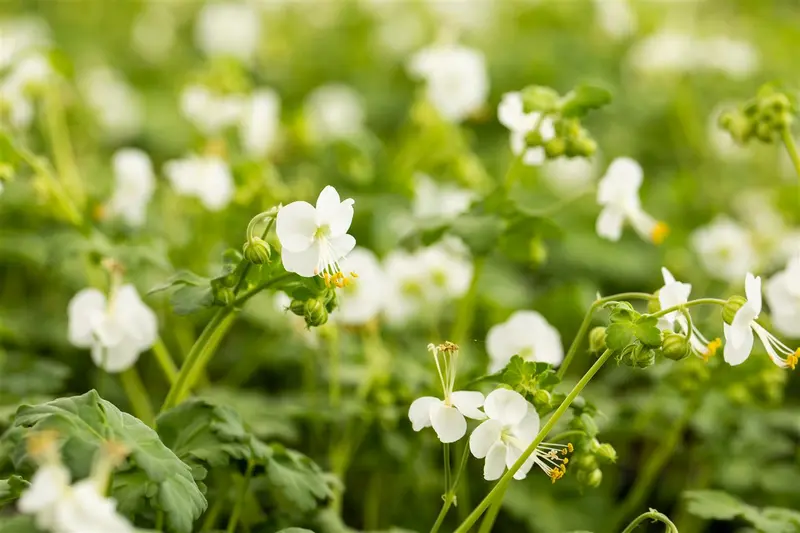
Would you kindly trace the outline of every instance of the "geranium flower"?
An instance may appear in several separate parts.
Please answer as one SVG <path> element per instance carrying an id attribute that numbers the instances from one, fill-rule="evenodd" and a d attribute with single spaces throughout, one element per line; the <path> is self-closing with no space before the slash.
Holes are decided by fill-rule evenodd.
<path id="1" fill-rule="evenodd" d="M 782 334 L 794 338 L 800 338 L 800 254 L 789 261 L 785 269 L 777 273 L 768 280 L 765 286 L 765 295 L 770 306 L 772 322 L 776 330 Z"/>
<path id="2" fill-rule="evenodd" d="M 363 99 L 359 93 L 349 86 L 342 84 L 328 84 L 317 88 L 308 96 L 304 105 L 304 112 L 306 117 L 309 136 L 316 141 L 324 143 L 341 139 L 353 138 L 363 131 L 364 127 L 365 113 Z"/>
<path id="3" fill-rule="evenodd" d="M 732 366 L 740 364 L 748 358 L 753 347 L 754 341 L 754 332 L 760 339 L 769 356 L 777 366 L 784 368 L 789 367 L 794 369 L 800 357 L 800 349 L 793 351 L 756 322 L 762 309 L 761 286 L 761 278 L 748 273 L 745 280 L 745 292 L 747 300 L 741 308 L 735 314 L 731 324 L 723 323 L 725 340 L 724 359 Z"/>
<path id="4" fill-rule="evenodd" d="M 151 160 L 145 152 L 137 149 L 128 148 L 117 151 L 114 155 L 112 161 L 115 183 L 114 193 L 109 203 L 108 207 L 111 213 L 119 216 L 132 226 L 137 227 L 144 225 L 146 217 L 146 212 L 155 188 L 155 180 Z"/>
<path id="5" fill-rule="evenodd" d="M 226 207 L 233 197 L 235 190 L 234 182 L 227 164 L 224 160 L 213 156 L 190 156 L 184 159 L 168 161 L 165 165 L 164 172 L 174 188 L 179 194 L 197 197 L 209 211 L 218 211 Z"/>
<path id="6" fill-rule="evenodd" d="M 385 276 L 378 260 L 370 250 L 356 247 L 342 260 L 341 265 L 344 272 L 351 272 L 357 274 L 357 279 L 343 287 L 339 296 L 338 305 L 331 318 L 346 325 L 364 325 L 379 314 L 385 302 L 386 290 Z"/>
<path id="7" fill-rule="evenodd" d="M 111 373 L 121 372 L 133 366 L 141 353 L 149 349 L 156 341 L 158 334 L 157 318 L 153 311 L 142 302 L 134 286 L 127 284 L 114 289 L 108 299 L 100 290 L 91 288 L 82 290 L 73 297 L 68 306 L 68 331 L 69 341 L 75 346 L 81 348 L 90 348 L 93 361 L 98 366 Z"/>
<path id="8" fill-rule="evenodd" d="M 498 121 L 510 130 L 510 140 L 512 152 L 517 156 L 522 156 L 522 160 L 525 165 L 534 166 L 541 165 L 546 159 L 545 152 L 543 146 L 526 147 L 526 136 L 536 128 L 544 141 L 552 139 L 555 135 L 554 127 L 551 118 L 542 118 L 539 112 L 525 113 L 521 92 L 510 92 L 504 94 L 498 108 Z"/>
<path id="9" fill-rule="evenodd" d="M 641 166 L 632 159 L 623 157 L 614 160 L 598 184 L 597 201 L 603 208 L 597 220 L 596 227 L 597 234 L 601 237 L 615 242 L 620 239 L 626 219 L 641 238 L 659 244 L 666 238 L 669 228 L 665 223 L 657 221 L 642 209 L 639 197 L 639 190 L 643 181 L 643 174 Z"/>
<path id="10" fill-rule="evenodd" d="M 258 46 L 261 33 L 261 26 L 259 13 L 249 4 L 241 2 L 213 2 L 205 5 L 198 15 L 194 29 L 195 44 L 202 52 L 211 57 L 232 57 L 246 63 L 252 63 Z"/>
<path id="11" fill-rule="evenodd" d="M 354 199 L 347 199 L 341 202 L 338 192 L 331 186 L 327 186 L 319 194 L 315 207 L 304 201 L 293 202 L 281 208 L 278 212 L 276 223 L 276 232 L 282 247 L 281 255 L 283 264 L 287 271 L 294 272 L 304 277 L 320 275 L 329 278 L 342 279 L 339 261 L 352 251 L 356 243 L 355 238 L 348 234 L 354 212 L 353 207 Z"/>
<path id="12" fill-rule="evenodd" d="M 528 402 L 517 392 L 506 389 L 497 389 L 488 395 L 484 404 L 484 411 L 489 418 L 475 429 L 469 438 L 470 452 L 477 458 L 485 459 L 484 470 L 484 478 L 489 481 L 499 479 L 507 468 L 511 468 L 535 439 L 540 429 L 540 418 L 533 405 Z M 571 444 L 563 445 L 541 444 L 514 475 L 514 478 L 520 480 L 525 478 L 533 465 L 538 465 L 554 482 L 565 474 L 567 461 L 566 454 L 572 450 Z"/>
<path id="13" fill-rule="evenodd" d="M 692 246 L 706 272 L 713 277 L 731 282 L 739 279 L 757 266 L 759 261 L 758 255 L 753 245 L 750 233 L 736 222 L 726 217 L 720 216 L 715 219 L 709 224 L 695 230 L 691 237 Z"/>
<path id="14" fill-rule="evenodd" d="M 486 340 L 487 351 L 491 359 L 489 371 L 494 372 L 498 371 L 504 367 L 515 354 L 526 360 L 544 362 L 557 366 L 563 361 L 564 353 L 559 332 L 540 314 L 534 311 L 517 311 L 505 322 L 494 326 L 489 330 Z"/>
<path id="15" fill-rule="evenodd" d="M 705 359 L 713 356 L 721 345 L 721 339 L 707 340 L 693 324 L 690 332 L 687 318 L 679 311 L 673 311 L 660 318 L 658 326 L 662 329 L 672 330 L 676 323 L 680 332 L 689 335 L 689 341 L 692 351 Z M 686 304 L 692 289 L 691 284 L 676 281 L 673 275 L 666 268 L 662 267 L 662 274 L 665 284 L 658 292 L 659 303 L 662 310 Z"/>

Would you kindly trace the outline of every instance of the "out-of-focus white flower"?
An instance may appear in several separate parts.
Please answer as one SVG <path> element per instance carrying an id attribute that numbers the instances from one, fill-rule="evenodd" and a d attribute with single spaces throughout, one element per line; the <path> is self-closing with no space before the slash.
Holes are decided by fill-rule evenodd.
<path id="1" fill-rule="evenodd" d="M 305 112 L 309 136 L 319 142 L 327 142 L 342 139 L 353 138 L 363 131 L 364 127 L 365 114 L 363 100 L 359 93 L 349 86 L 337 83 L 322 86 L 314 90 L 308 97 L 305 104 Z"/>
<path id="2" fill-rule="evenodd" d="M 745 78 L 753 74 L 759 67 L 759 54 L 752 44 L 746 41 L 734 39 L 726 36 L 718 36 L 701 40 L 701 56 L 703 66 L 708 69 L 723 72 L 734 78 Z"/>
<path id="3" fill-rule="evenodd" d="M 589 159 L 581 157 L 568 158 L 562 157 L 544 161 L 541 168 L 549 186 L 556 192 L 561 195 L 573 196 L 588 189 L 598 173 L 597 157 Z"/>
<path id="4" fill-rule="evenodd" d="M 6 68 L 29 52 L 42 48 L 48 45 L 50 41 L 50 31 L 45 21 L 37 17 L 27 16 L 0 20 L 0 70 Z"/>
<path id="5" fill-rule="evenodd" d="M 195 24 L 195 45 L 208 56 L 231 56 L 249 64 L 253 61 L 258 47 L 261 30 L 260 14 L 248 4 L 231 1 L 227 2 L 215 2 L 207 4 L 201 9 Z"/>
<path id="6" fill-rule="evenodd" d="M 739 218 L 745 222 L 750 232 L 751 242 L 759 259 L 759 267 L 767 269 L 778 268 L 800 252 L 800 229 L 789 227 L 778 209 L 773 191 L 761 189 L 744 189 L 738 193 L 733 203 L 734 208 Z"/>
<path id="7" fill-rule="evenodd" d="M 498 5 L 490 0 L 468 0 L 457 2 L 449 0 L 427 0 L 426 3 L 431 9 L 441 24 L 451 28 L 455 31 L 464 30 L 481 30 L 487 28 L 491 24 L 496 9 Z"/>
<path id="8" fill-rule="evenodd" d="M 134 286 L 128 284 L 113 288 L 108 300 L 104 294 L 96 289 L 84 289 L 74 296 L 68 305 L 69 333 L 69 341 L 75 346 L 81 348 L 91 348 L 91 356 L 96 365 L 111 373 L 121 372 L 133 366 L 141 353 L 149 349 L 156 341 L 158 334 L 158 328 L 156 316 L 152 310 L 142 302 Z"/>
<path id="9" fill-rule="evenodd" d="M 85 74 L 80 78 L 79 83 L 85 102 L 93 111 L 100 125 L 108 136 L 116 140 L 129 138 L 136 135 L 140 131 L 143 113 L 143 106 L 140 96 L 125 80 L 119 73 L 105 67 L 98 67 Z"/>
<path id="10" fill-rule="evenodd" d="M 525 310 L 516 312 L 505 322 L 492 326 L 487 334 L 486 343 L 486 348 L 490 358 L 489 372 L 495 372 L 504 368 L 515 354 L 526 360 L 548 363 L 557 366 L 563 361 L 564 353 L 559 332 L 538 312 Z"/>
<path id="11" fill-rule="evenodd" d="M 659 244 L 666 238 L 669 230 L 668 226 L 662 222 L 656 220 L 642 209 L 639 197 L 639 189 L 643 181 L 643 173 L 640 165 L 632 159 L 623 157 L 614 160 L 598 184 L 597 201 L 603 208 L 596 221 L 596 231 L 599 236 L 612 241 L 617 241 L 621 236 L 626 219 L 642 239 Z"/>
<path id="12" fill-rule="evenodd" d="M 448 184 L 438 184 L 425 174 L 417 173 L 415 177 L 415 193 L 413 207 L 413 216 L 420 218 L 442 217 L 448 219 L 453 218 L 467 211 L 475 197 L 473 191 Z"/>
<path id="13" fill-rule="evenodd" d="M 262 88 L 254 92 L 245 104 L 241 121 L 239 127 L 239 134 L 243 148 L 250 156 L 259 158 L 267 155 L 277 142 L 280 124 L 280 99 L 276 92 L 270 89 Z"/>
<path id="14" fill-rule="evenodd" d="M 235 186 L 227 162 L 215 156 L 198 156 L 192 155 L 183 159 L 168 161 L 164 167 L 165 174 L 176 191 L 182 195 L 197 197 L 205 207 L 211 211 L 218 211 L 226 207 L 233 198 L 235 191 Z"/>
<path id="15" fill-rule="evenodd" d="M 489 81 L 484 56 L 474 49 L 452 44 L 439 44 L 424 49 L 416 53 L 409 62 L 408 71 L 414 77 L 426 81 L 426 96 L 444 119 L 455 122 L 460 122 L 481 108 L 487 98 L 489 89 Z"/>
<path id="16" fill-rule="evenodd" d="M 758 263 L 758 256 L 753 246 L 749 232 L 740 225 L 727 217 L 720 216 L 707 225 L 696 229 L 691 236 L 692 247 L 697 254 L 703 267 L 713 277 L 730 282 L 736 281 L 753 269 Z"/>
<path id="17" fill-rule="evenodd" d="M 771 311 L 771 319 L 776 330 L 783 335 L 793 338 L 800 338 L 800 255 L 797 255 L 788 262 L 785 269 L 775 274 L 765 284 L 765 295 Z"/>
<path id="18" fill-rule="evenodd" d="M 137 14 L 131 29 L 131 46 L 142 58 L 151 63 L 159 63 L 167 59 L 175 43 L 177 21 L 168 5 L 157 2 L 147 4 L 143 10 Z"/>
<path id="19" fill-rule="evenodd" d="M 535 408 L 517 392 L 502 388 L 494 391 L 487 396 L 484 405 L 484 411 L 489 419 L 480 424 L 471 434 L 469 442 L 471 452 L 476 458 L 485 459 L 484 470 L 484 479 L 492 481 L 500 478 L 505 470 L 512 467 L 535 439 L 540 429 L 540 420 Z M 564 476 L 567 462 L 566 454 L 572 450 L 572 445 L 556 445 L 544 443 L 538 446 L 513 477 L 518 480 L 524 479 L 533 466 L 537 464 L 554 482 Z"/>
<path id="20" fill-rule="evenodd" d="M 17 507 L 20 513 L 35 516 L 35 523 L 38 528 L 50 531 L 56 527 L 55 509 L 58 503 L 66 497 L 70 489 L 71 474 L 59 461 L 41 465 L 32 478 L 30 485 L 18 500 Z"/>
<path id="21" fill-rule="evenodd" d="M 457 372 L 458 348 L 453 345 L 443 345 L 438 347 L 431 344 L 428 348 L 433 354 L 443 391 L 444 400 L 429 396 L 420 397 L 410 404 L 408 415 L 415 432 L 432 426 L 441 442 L 450 443 L 457 441 L 466 434 L 467 425 L 465 417 L 482 420 L 487 416 L 479 410 L 485 400 L 482 393 L 474 391 L 453 391 Z"/>
<path id="22" fill-rule="evenodd" d="M 724 358 L 726 362 L 733 366 L 740 364 L 748 358 L 753 347 L 754 341 L 754 332 L 758 336 L 772 361 L 778 366 L 782 368 L 790 367 L 794 369 L 800 356 L 800 349 L 793 351 L 784 344 L 762 326 L 756 322 L 762 308 L 761 285 L 761 279 L 748 272 L 745 281 L 745 292 L 747 300 L 734 316 L 731 324 L 723 323 L 723 329 L 726 342 L 724 350 Z"/>
<path id="23" fill-rule="evenodd" d="M 241 95 L 225 95 L 215 94 L 206 87 L 199 85 L 190 85 L 183 90 L 180 97 L 180 106 L 183 116 L 205 135 L 215 135 L 227 128 L 239 123 L 245 114 L 246 104 L 245 97 Z"/>
<path id="24" fill-rule="evenodd" d="M 636 32 L 637 27 L 637 22 L 636 15 L 628 1 L 629 0 L 595 0 L 594 2 L 597 22 L 606 34 L 616 39 L 625 38 Z"/>
<path id="25" fill-rule="evenodd" d="M 333 281 L 337 286 L 344 277 L 338 263 L 352 251 L 356 243 L 355 238 L 347 233 L 352 222 L 354 200 L 348 198 L 342 202 L 336 189 L 331 186 L 326 186 L 319 195 L 315 207 L 304 201 L 293 202 L 279 209 L 276 221 L 276 232 L 282 247 L 281 256 L 283 264 L 287 271 L 295 272 L 304 277 L 324 276 L 327 282 Z"/>
<path id="26" fill-rule="evenodd" d="M 537 128 L 543 140 L 547 141 L 553 138 L 555 134 L 552 120 L 546 117 L 541 119 L 539 112 L 525 113 L 521 93 L 517 92 L 505 93 L 498 107 L 498 121 L 510 130 L 510 139 L 512 151 L 516 156 L 521 156 L 524 164 L 534 166 L 542 164 L 546 159 L 543 147 L 526 147 L 526 136 Z"/>
<path id="27" fill-rule="evenodd" d="M 689 335 L 689 343 L 693 353 L 706 359 L 714 355 L 721 344 L 719 339 L 709 341 L 692 323 L 690 332 L 688 319 L 678 311 L 673 311 L 659 319 L 659 328 L 671 331 L 677 323 L 679 332 Z M 661 309 L 666 309 L 686 304 L 691 291 L 691 284 L 676 281 L 674 277 L 666 268 L 662 267 L 662 274 L 664 281 L 664 285 L 658 292 L 658 298 Z"/>
<path id="28" fill-rule="evenodd" d="M 57 504 L 54 509 L 55 525 L 52 529 L 53 533 L 134 533 L 135 529 L 129 522 L 116 511 L 116 501 L 101 495 L 96 482 L 90 479 L 86 479 L 75 484 Z"/>
<path id="29" fill-rule="evenodd" d="M 28 54 L 16 63 L 8 74 L 0 83 L 0 117 L 6 115 L 10 124 L 16 129 L 24 129 L 28 127 L 34 118 L 34 106 L 33 97 L 54 75 L 51 65 L 44 56 L 37 54 Z"/>
<path id="30" fill-rule="evenodd" d="M 340 263 L 343 272 L 354 273 L 357 277 L 341 289 L 338 300 L 338 306 L 332 317 L 335 321 L 348 325 L 361 325 L 365 324 L 377 316 L 385 304 L 386 290 L 386 279 L 379 262 L 374 253 L 367 249 L 356 247 Z"/>
<path id="31" fill-rule="evenodd" d="M 112 165 L 114 170 L 115 186 L 114 192 L 108 206 L 111 214 L 119 216 L 129 224 L 136 227 L 142 226 L 145 222 L 147 209 L 155 188 L 155 179 L 151 160 L 145 152 L 137 149 L 128 148 L 117 151 L 113 156 Z"/>

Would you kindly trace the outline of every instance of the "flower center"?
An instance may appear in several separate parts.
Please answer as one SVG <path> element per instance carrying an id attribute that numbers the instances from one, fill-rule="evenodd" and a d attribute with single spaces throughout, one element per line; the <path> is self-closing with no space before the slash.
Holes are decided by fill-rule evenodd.
<path id="1" fill-rule="evenodd" d="M 527 346 L 519 349 L 518 355 L 524 360 L 530 360 L 534 358 L 535 352 L 533 346 Z"/>
<path id="2" fill-rule="evenodd" d="M 318 226 L 313 236 L 314 240 L 318 241 L 328 238 L 331 232 L 330 226 L 326 224 Z"/>

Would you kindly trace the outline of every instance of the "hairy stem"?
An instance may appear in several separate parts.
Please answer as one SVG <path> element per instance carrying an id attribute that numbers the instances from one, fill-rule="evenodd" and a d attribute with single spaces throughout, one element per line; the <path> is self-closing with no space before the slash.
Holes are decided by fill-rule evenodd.
<path id="1" fill-rule="evenodd" d="M 647 512 L 642 514 L 631 522 L 621 533 L 631 533 L 644 521 L 648 519 L 655 521 L 659 521 L 663 523 L 667 526 L 666 533 L 679 533 L 678 529 L 672 521 L 665 515 L 654 509 L 651 509 Z"/>
<path id="2" fill-rule="evenodd" d="M 460 481 L 469 456 L 469 445 L 465 443 L 458 469 L 450 487 L 446 491 L 443 497 L 443 504 L 439 514 L 429 533 L 437 533 L 441 526 L 450 508 L 455 501 L 455 494 Z M 449 453 L 446 453 L 447 460 L 445 464 L 449 465 Z M 446 466 L 448 470 L 445 476 L 449 476 L 449 466 Z M 448 446 L 446 443 L 444 446 Z"/>

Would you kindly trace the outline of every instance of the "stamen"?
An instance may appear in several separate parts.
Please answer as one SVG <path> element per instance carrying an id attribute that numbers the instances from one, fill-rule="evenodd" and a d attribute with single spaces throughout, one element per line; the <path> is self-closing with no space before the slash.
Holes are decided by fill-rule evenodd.
<path id="1" fill-rule="evenodd" d="M 668 225 L 661 221 L 657 221 L 654 226 L 651 232 L 651 238 L 653 242 L 658 245 L 662 244 L 670 233 L 670 229 Z"/>
<path id="2" fill-rule="evenodd" d="M 702 354 L 703 360 L 707 363 L 711 357 L 715 355 L 717 351 L 722 345 L 721 338 L 716 338 L 709 342 L 706 351 Z"/>
<path id="3" fill-rule="evenodd" d="M 786 362 L 790 369 L 795 370 L 796 366 L 800 360 L 800 347 L 795 352 L 787 357 Z"/>
<path id="4" fill-rule="evenodd" d="M 534 456 L 534 463 L 546 473 L 551 479 L 553 483 L 562 478 L 566 472 L 566 466 L 569 462 L 569 458 L 565 454 L 573 452 L 573 447 L 571 443 L 565 445 L 545 443 L 537 447 Z"/>

